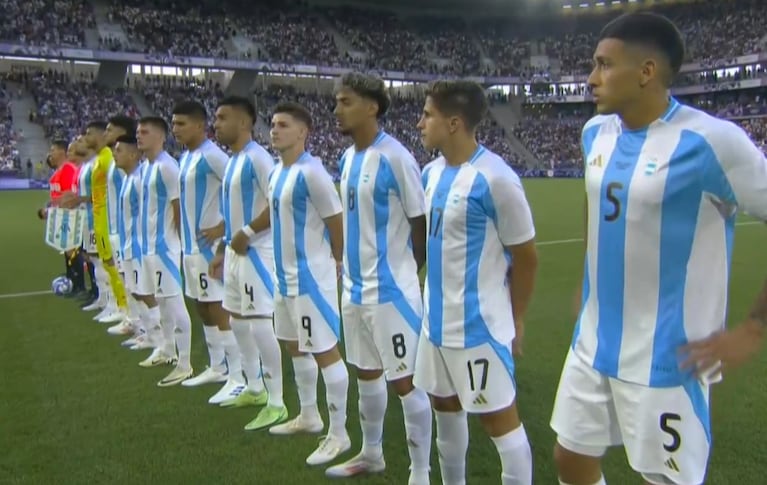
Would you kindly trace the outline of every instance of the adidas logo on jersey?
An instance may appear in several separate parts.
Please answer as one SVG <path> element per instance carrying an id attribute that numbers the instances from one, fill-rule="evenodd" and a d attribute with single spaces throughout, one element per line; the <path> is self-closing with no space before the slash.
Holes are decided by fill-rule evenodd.
<path id="1" fill-rule="evenodd" d="M 479 396 L 473 400 L 473 404 L 478 405 L 483 405 L 488 404 L 488 402 L 484 396 L 482 395 L 484 394 L 479 394 Z"/>
<path id="2" fill-rule="evenodd" d="M 681 472 L 677 464 L 673 458 L 674 457 L 671 457 L 664 462 L 664 465 L 671 470 L 677 473 Z"/>
<path id="3" fill-rule="evenodd" d="M 396 372 L 403 372 L 408 369 L 407 365 L 403 362 L 397 367 Z"/>
<path id="4" fill-rule="evenodd" d="M 594 158 L 588 162 L 588 165 L 591 166 L 602 167 L 603 165 L 603 159 L 602 155 L 599 155 Z"/>

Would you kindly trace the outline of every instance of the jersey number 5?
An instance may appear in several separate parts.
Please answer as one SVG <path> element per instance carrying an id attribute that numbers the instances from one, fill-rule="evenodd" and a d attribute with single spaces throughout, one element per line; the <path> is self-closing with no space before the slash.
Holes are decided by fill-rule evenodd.
<path id="1" fill-rule="evenodd" d="M 678 450 L 681 446 L 681 437 L 678 431 L 670 423 L 681 421 L 681 416 L 674 413 L 663 413 L 660 417 L 660 428 L 664 433 L 668 434 L 671 439 L 671 443 L 669 444 L 664 443 L 663 446 L 667 452 L 672 453 Z"/>
<path id="2" fill-rule="evenodd" d="M 621 211 L 621 203 L 620 199 L 616 196 L 615 191 L 623 189 L 623 184 L 619 182 L 610 182 L 607 186 L 606 193 L 606 197 L 607 201 L 613 205 L 613 210 L 611 213 L 604 215 L 604 220 L 608 222 L 612 222 L 616 220 L 620 217 Z"/>

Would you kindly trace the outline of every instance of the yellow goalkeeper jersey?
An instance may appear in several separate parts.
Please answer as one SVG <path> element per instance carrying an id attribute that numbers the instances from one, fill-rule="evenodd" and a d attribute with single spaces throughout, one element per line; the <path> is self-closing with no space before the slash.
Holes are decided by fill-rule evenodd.
<path id="1" fill-rule="evenodd" d="M 97 155 L 92 171 L 92 207 L 94 219 L 94 229 L 98 232 L 103 232 L 108 234 L 107 191 L 107 178 L 109 167 L 113 159 L 113 155 L 110 147 L 104 147 Z"/>

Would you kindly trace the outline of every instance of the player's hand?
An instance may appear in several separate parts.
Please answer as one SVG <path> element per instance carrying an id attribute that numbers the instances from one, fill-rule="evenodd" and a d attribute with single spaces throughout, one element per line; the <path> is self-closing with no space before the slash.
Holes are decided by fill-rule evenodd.
<path id="1" fill-rule="evenodd" d="M 524 322 L 518 319 L 515 323 L 515 337 L 512 343 L 512 353 L 514 357 L 519 357 L 523 356 L 523 345 L 525 329 Z"/>
<path id="2" fill-rule="evenodd" d="M 725 371 L 737 368 L 754 356 L 761 348 L 765 327 L 760 323 L 752 318 L 732 329 L 719 332 L 703 340 L 690 343 L 682 348 L 681 352 L 686 356 L 686 360 L 682 363 L 682 369 L 695 369 L 696 374 L 700 377 L 710 376 Z"/>
<path id="3" fill-rule="evenodd" d="M 61 195 L 57 200 L 57 205 L 63 208 L 70 209 L 74 209 L 77 205 L 77 195 L 72 192 L 66 192 L 61 194 Z"/>
<path id="4" fill-rule="evenodd" d="M 234 252 L 239 255 L 246 255 L 250 240 L 247 234 L 240 229 L 233 237 L 230 245 Z"/>
<path id="5" fill-rule="evenodd" d="M 209 264 L 208 273 L 212 277 L 219 280 L 223 280 L 223 272 L 224 254 L 216 254 Z"/>
<path id="6" fill-rule="evenodd" d="M 209 228 L 205 228 L 200 230 L 200 234 L 197 240 L 204 242 L 207 246 L 211 246 L 218 240 L 224 236 L 224 227 L 223 223 L 216 226 Z"/>

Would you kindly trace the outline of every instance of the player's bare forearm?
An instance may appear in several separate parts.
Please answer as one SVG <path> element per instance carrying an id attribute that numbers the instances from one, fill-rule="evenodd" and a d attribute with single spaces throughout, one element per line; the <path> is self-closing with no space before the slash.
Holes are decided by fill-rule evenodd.
<path id="1" fill-rule="evenodd" d="M 333 216 L 323 219 L 329 232 L 331 248 L 333 258 L 338 262 L 343 261 L 343 229 L 342 214 L 340 213 Z"/>
<path id="2" fill-rule="evenodd" d="M 411 236 L 414 258 L 419 272 L 425 263 L 426 257 L 426 219 L 425 215 L 410 219 L 411 231 Z"/>
<path id="3" fill-rule="evenodd" d="M 254 232 L 258 233 L 265 230 L 269 229 L 271 223 L 270 216 L 271 212 L 268 207 L 263 210 L 261 214 L 249 223 L 249 225 Z"/>
<path id="4" fill-rule="evenodd" d="M 513 314 L 515 321 L 523 321 L 526 311 L 531 300 L 535 284 L 538 262 L 537 252 L 534 239 L 518 245 L 508 247 L 507 250 L 512 254 L 512 264 L 509 277 Z"/>
<path id="5" fill-rule="evenodd" d="M 222 240 L 219 244 L 217 248 L 216 253 L 218 255 L 224 255 L 225 253 L 226 246 L 227 244 Z"/>

